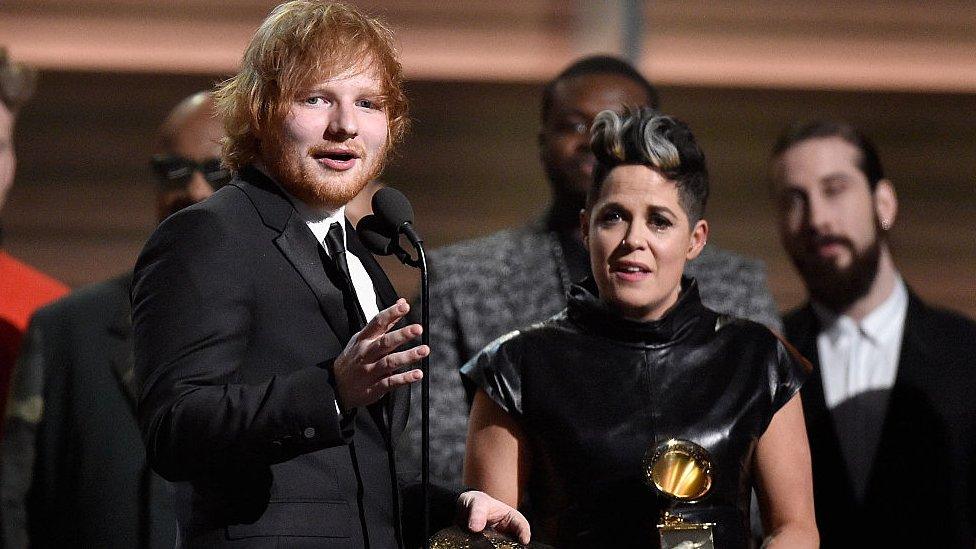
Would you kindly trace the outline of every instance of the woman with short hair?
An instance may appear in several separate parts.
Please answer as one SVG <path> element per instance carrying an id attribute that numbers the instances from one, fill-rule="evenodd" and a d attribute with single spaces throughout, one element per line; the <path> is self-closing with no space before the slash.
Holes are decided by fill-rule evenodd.
<path id="1" fill-rule="evenodd" d="M 592 275 L 571 289 L 567 308 L 548 320 L 497 339 L 463 367 L 462 373 L 478 387 L 470 418 L 465 467 L 465 482 L 529 513 L 536 540 L 559 547 L 654 547 L 661 541 L 657 527 L 665 510 L 689 523 L 711 523 L 715 548 L 749 547 L 750 491 L 757 488 L 769 547 L 817 547 L 809 454 L 798 391 L 810 366 L 779 338 L 760 324 L 719 314 L 702 306 L 695 280 L 682 277 L 685 263 L 698 255 L 707 241 L 708 223 L 702 218 L 708 193 L 708 179 L 704 156 L 687 125 L 648 108 L 619 114 L 606 110 L 595 119 L 591 144 L 597 161 L 580 228 L 590 256 Z M 707 492 L 675 502 L 650 484 L 645 475 L 669 440 L 700 449 Z"/>

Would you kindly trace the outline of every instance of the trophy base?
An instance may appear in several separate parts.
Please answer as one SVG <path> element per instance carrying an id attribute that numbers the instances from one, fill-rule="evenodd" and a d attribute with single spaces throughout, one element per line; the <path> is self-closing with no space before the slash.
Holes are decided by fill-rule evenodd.
<path id="1" fill-rule="evenodd" d="M 712 531 L 714 523 L 693 523 L 682 522 L 674 524 L 659 524 L 658 528 L 661 540 L 661 549 L 714 549 L 714 543 Z"/>

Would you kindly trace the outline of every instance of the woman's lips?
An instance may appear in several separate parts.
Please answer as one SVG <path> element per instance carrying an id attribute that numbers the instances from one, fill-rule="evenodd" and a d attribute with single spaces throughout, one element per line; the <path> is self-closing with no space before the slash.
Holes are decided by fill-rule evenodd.
<path id="1" fill-rule="evenodd" d="M 638 282 L 649 278 L 652 274 L 649 268 L 643 265 L 618 265 L 611 267 L 610 274 L 620 280 L 627 282 Z"/>

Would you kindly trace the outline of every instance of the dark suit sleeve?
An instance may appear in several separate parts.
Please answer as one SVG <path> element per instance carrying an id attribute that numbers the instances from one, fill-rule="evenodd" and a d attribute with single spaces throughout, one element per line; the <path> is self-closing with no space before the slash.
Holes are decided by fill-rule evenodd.
<path id="1" fill-rule="evenodd" d="M 141 390 L 138 414 L 150 464 L 164 477 L 172 481 L 189 480 L 225 467 L 282 462 L 305 452 L 342 444 L 348 435 L 342 431 L 328 372 L 329 364 L 309 365 L 253 383 L 242 382 L 242 366 L 248 359 L 250 333 L 256 321 L 250 307 L 256 298 L 250 279 L 262 258 L 246 235 L 216 213 L 202 208 L 189 208 L 167 219 L 150 238 L 135 267 L 133 294 L 133 326 L 136 378 Z"/>
<path id="2" fill-rule="evenodd" d="M 2 481 L 0 487 L 2 498 L 3 539 L 6 548 L 20 548 L 28 546 L 27 497 L 29 490 L 33 493 L 34 499 L 53 503 L 50 498 L 50 485 L 31 485 L 35 478 L 35 445 L 38 441 L 37 434 L 45 404 L 43 397 L 45 373 L 52 358 L 53 340 L 58 340 L 56 318 L 50 314 L 47 308 L 42 308 L 32 317 L 14 373 L 5 417 L 4 438 L 2 446 Z M 39 513 L 45 512 L 53 506 L 35 510 Z M 52 462 L 46 461 L 42 467 Z"/>

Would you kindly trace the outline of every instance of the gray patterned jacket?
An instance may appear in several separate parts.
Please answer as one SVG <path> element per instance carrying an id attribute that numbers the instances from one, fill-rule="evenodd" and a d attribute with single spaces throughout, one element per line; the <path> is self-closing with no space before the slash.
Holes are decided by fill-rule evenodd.
<path id="1" fill-rule="evenodd" d="M 505 230 L 480 238 L 459 243 L 431 252 L 428 259 L 430 272 L 430 331 L 431 479 L 447 485 L 460 485 L 467 429 L 468 405 L 459 372 L 461 366 L 491 341 L 511 331 L 548 318 L 565 307 L 569 278 L 557 235 L 548 231 L 541 220 L 526 226 Z M 714 310 L 758 321 L 779 332 L 781 325 L 775 304 L 766 284 L 765 268 L 761 261 L 747 258 L 708 245 L 697 259 L 686 266 L 685 273 L 697 279 L 703 303 Z M 418 468 L 420 449 L 420 412 L 412 412 L 407 431 L 410 439 L 400 446 L 401 461 L 412 469 Z"/>

